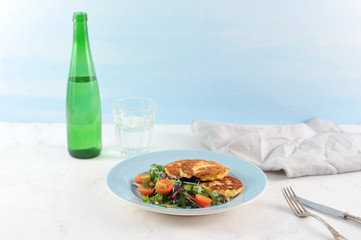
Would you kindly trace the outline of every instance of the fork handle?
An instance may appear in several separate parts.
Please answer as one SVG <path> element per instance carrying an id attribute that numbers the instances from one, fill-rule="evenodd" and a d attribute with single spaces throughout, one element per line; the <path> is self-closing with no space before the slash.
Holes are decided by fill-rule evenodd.
<path id="1" fill-rule="evenodd" d="M 332 227 L 324 220 L 318 216 L 313 214 L 309 215 L 313 217 L 322 223 L 326 226 L 333 236 L 335 240 L 348 240 L 344 237 Z"/>

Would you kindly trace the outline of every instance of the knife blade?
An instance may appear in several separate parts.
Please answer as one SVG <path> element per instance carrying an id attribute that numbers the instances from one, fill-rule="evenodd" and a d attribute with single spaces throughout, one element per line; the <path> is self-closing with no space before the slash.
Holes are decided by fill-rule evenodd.
<path id="1" fill-rule="evenodd" d="M 338 217 L 342 217 L 344 219 L 356 222 L 357 223 L 361 224 L 361 218 L 350 214 L 346 212 L 341 211 L 327 206 L 317 203 L 311 201 L 297 196 L 297 197 L 301 202 L 302 203 L 307 206 L 320 211 L 324 213 Z"/>

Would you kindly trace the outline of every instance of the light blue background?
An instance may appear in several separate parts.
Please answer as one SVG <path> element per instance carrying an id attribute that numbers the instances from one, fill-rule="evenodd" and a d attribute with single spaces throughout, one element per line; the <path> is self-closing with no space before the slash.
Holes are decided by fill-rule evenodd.
<path id="1" fill-rule="evenodd" d="M 233 0 L 229 1 L 162 1 L 141 0 L 133 1 L 110 0 L 96 1 L 66 0 L 53 2 L 44 0 L 21 1 L 1 0 L 0 8 L 0 121 L 42 121 L 65 122 L 65 96 L 72 44 L 72 13 L 76 11 L 87 11 L 90 42 L 101 93 L 103 122 L 112 122 L 111 102 L 117 98 L 128 96 L 143 96 L 153 98 L 158 102 L 157 123 L 190 123 L 196 119 L 203 119 L 238 123 L 269 124 L 295 123 L 317 117 L 340 123 L 360 123 L 361 117 L 361 1 L 310 0 L 248 1 Z"/>

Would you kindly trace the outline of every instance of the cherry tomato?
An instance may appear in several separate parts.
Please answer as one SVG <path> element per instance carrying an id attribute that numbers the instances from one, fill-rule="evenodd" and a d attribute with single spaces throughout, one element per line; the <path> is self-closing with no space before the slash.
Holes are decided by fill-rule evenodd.
<path id="1" fill-rule="evenodd" d="M 138 191 L 143 195 L 151 195 L 154 191 L 156 189 L 152 188 L 146 188 L 141 185 L 138 187 Z"/>
<path id="2" fill-rule="evenodd" d="M 173 182 L 169 179 L 162 179 L 158 181 L 156 185 L 156 189 L 162 194 L 167 194 L 172 191 L 173 187 Z"/>
<path id="3" fill-rule="evenodd" d="M 212 199 L 199 194 L 196 194 L 195 199 L 195 200 L 199 206 L 200 205 L 202 207 L 206 207 L 212 203 Z"/>
<path id="4" fill-rule="evenodd" d="M 141 184 L 142 184 L 143 180 L 151 176 L 148 174 L 140 174 L 142 175 L 137 175 L 135 178 L 136 183 Z"/>

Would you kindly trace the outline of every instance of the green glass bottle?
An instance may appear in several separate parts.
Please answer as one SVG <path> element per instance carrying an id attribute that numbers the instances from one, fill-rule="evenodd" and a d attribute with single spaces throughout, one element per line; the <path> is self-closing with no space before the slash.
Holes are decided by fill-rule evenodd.
<path id="1" fill-rule="evenodd" d="M 96 157 L 100 154 L 102 146 L 101 139 L 101 116 L 100 99 L 97 80 L 94 67 L 89 44 L 87 25 L 87 14 L 83 12 L 76 12 L 73 16 L 73 25 L 74 29 L 72 55 L 71 60 L 68 82 L 67 93 L 66 113 L 67 119 L 67 134 L 68 150 L 70 155 L 76 158 L 85 159 Z"/>

